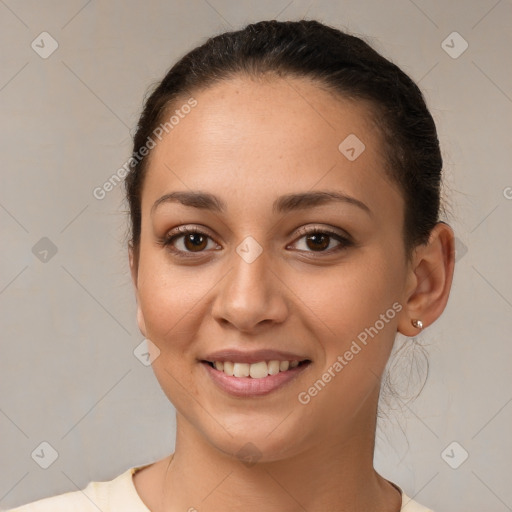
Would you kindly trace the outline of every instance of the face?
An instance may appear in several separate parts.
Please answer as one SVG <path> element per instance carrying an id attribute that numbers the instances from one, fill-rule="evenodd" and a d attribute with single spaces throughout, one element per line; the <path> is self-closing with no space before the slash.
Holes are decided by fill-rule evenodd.
<path id="1" fill-rule="evenodd" d="M 137 291 L 139 328 L 152 343 L 153 368 L 160 385 L 177 410 L 179 427 L 201 435 L 213 447 L 231 455 L 249 442 L 256 447 L 261 458 L 271 460 L 293 456 L 318 444 L 319 438 L 333 443 L 374 427 L 379 382 L 392 347 L 408 272 L 402 237 L 404 201 L 396 185 L 385 178 L 380 136 L 371 121 L 369 106 L 334 96 L 305 79 L 291 78 L 256 83 L 248 78 L 235 78 L 194 94 L 197 104 L 152 150 L 142 196 L 142 224 L 138 262 L 132 269 Z M 305 361 L 291 369 L 263 377 L 287 366 L 289 360 Z M 168 194 L 177 192 L 209 194 L 201 199 Z M 233 371 L 241 376 L 248 370 L 254 377 L 228 376 Z"/>

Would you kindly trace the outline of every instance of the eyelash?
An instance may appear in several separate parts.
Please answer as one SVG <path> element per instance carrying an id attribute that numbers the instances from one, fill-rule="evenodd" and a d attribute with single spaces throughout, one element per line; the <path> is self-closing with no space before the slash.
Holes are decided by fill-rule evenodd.
<path id="1" fill-rule="evenodd" d="M 196 234 L 205 236 L 213 240 L 208 234 L 201 231 L 196 227 L 189 228 L 187 227 L 178 227 L 161 240 L 160 239 L 159 243 L 177 256 L 185 258 L 195 258 L 205 253 L 205 251 L 199 251 L 197 254 L 189 251 L 183 251 L 175 248 L 172 244 L 175 240 L 180 238 L 189 234 Z M 347 249 L 355 244 L 351 239 L 331 230 L 324 228 L 315 227 L 313 228 L 301 228 L 297 233 L 301 235 L 299 239 L 303 238 L 304 236 L 322 234 L 335 239 L 340 242 L 340 245 L 336 248 L 323 251 L 300 251 L 313 253 L 328 254 L 336 253 Z"/>

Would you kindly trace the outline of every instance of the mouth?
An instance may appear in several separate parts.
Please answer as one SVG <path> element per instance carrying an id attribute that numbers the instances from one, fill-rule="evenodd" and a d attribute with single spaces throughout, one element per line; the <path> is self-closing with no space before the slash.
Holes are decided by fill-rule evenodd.
<path id="1" fill-rule="evenodd" d="M 261 379 L 269 376 L 276 375 L 282 372 L 286 372 L 299 367 L 307 365 L 312 362 L 308 359 L 302 360 L 279 360 L 261 361 L 253 363 L 248 363 L 228 361 L 211 361 L 205 360 L 201 361 L 217 371 L 222 372 L 228 376 L 238 378 L 244 378 Z"/>
<path id="2" fill-rule="evenodd" d="M 200 363 L 213 383 L 224 392 L 232 396 L 243 398 L 257 397 L 267 395 L 280 389 L 294 380 L 312 365 L 312 361 L 308 359 L 301 360 L 280 360 L 258 361 L 253 363 L 202 360 Z"/>

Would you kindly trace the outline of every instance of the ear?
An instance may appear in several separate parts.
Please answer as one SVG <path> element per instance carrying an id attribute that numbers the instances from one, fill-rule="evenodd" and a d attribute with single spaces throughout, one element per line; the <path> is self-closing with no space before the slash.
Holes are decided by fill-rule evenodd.
<path id="1" fill-rule="evenodd" d="M 443 222 L 438 222 L 433 229 L 426 244 L 418 246 L 415 250 L 404 293 L 402 299 L 403 309 L 400 314 L 398 325 L 398 331 L 408 337 L 416 336 L 420 330 L 410 322 L 414 319 L 421 320 L 424 328 L 433 323 L 441 315 L 445 308 L 448 300 L 454 272 L 455 256 L 454 233 L 450 226 Z"/>
<path id="2" fill-rule="evenodd" d="M 145 322 L 143 314 L 140 303 L 139 293 L 138 286 L 138 282 L 139 250 L 138 248 L 134 248 L 132 243 L 129 243 L 128 248 L 128 252 L 130 268 L 131 275 L 135 290 L 136 295 L 137 307 L 137 321 L 139 329 L 145 338 L 147 338 L 146 331 Z"/>

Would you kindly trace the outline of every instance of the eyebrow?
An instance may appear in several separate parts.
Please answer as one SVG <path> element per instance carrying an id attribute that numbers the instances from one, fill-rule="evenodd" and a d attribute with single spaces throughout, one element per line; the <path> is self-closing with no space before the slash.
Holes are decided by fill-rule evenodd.
<path id="1" fill-rule="evenodd" d="M 312 208 L 334 202 L 341 202 L 355 206 L 361 209 L 371 216 L 373 215 L 369 207 L 361 201 L 351 196 L 335 191 L 314 191 L 310 192 L 285 194 L 274 201 L 272 209 L 274 213 L 281 214 L 299 210 Z M 198 191 L 176 191 L 164 195 L 155 201 L 151 209 L 151 216 L 161 204 L 168 203 L 179 203 L 185 206 L 220 213 L 224 213 L 227 209 L 226 203 L 220 198 L 210 193 Z"/>

